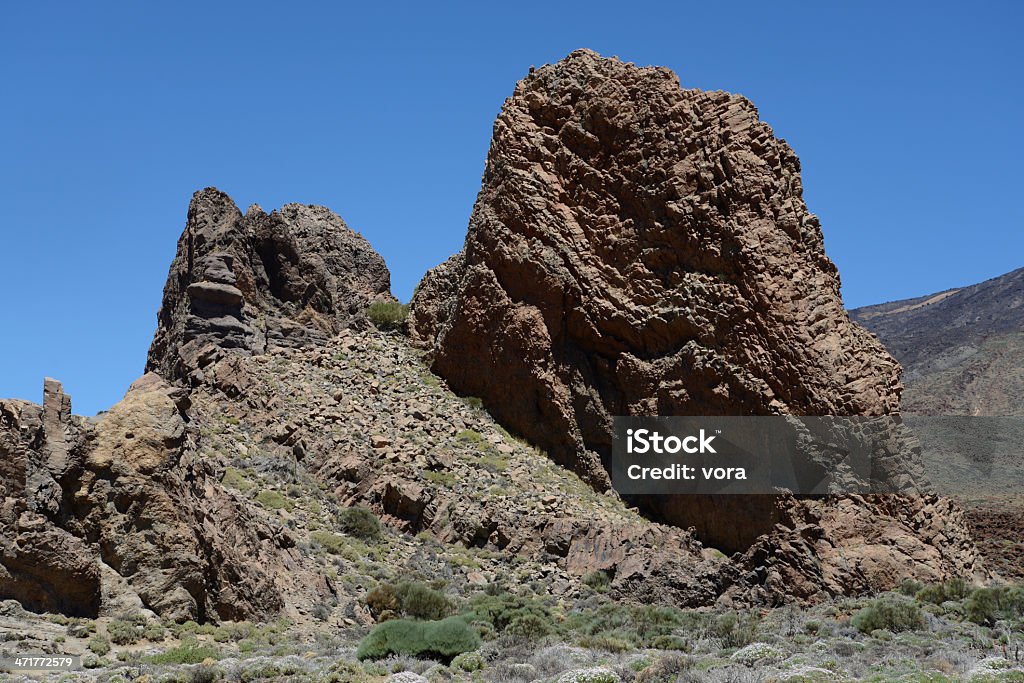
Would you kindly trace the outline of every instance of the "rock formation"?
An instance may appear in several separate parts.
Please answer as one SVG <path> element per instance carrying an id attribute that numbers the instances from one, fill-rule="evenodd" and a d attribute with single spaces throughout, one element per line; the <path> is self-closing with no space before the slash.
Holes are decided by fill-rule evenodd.
<path id="1" fill-rule="evenodd" d="M 254 518 L 246 506 L 220 486 L 213 467 L 196 456 L 184 411 L 189 402 L 185 393 L 154 374 L 146 374 L 96 425 L 70 415 L 70 402 L 56 381 L 46 381 L 45 408 L 22 402 L 0 402 L 0 461 L 5 484 L 0 565 L 0 595 L 18 598 L 26 607 L 94 617 L 101 608 L 103 564 L 125 580 L 143 606 L 171 619 L 251 618 L 275 615 L 283 605 L 280 586 L 270 579 L 274 568 L 293 562 L 289 535 Z M 42 457 L 60 451 L 66 456 L 62 467 L 55 472 Z M 51 404 L 62 407 L 55 417 L 49 411 Z"/>
<path id="2" fill-rule="evenodd" d="M 390 300 L 388 269 L 366 241 L 326 208 L 290 204 L 269 214 L 254 206 L 243 215 L 227 196 L 211 187 L 195 194 L 166 286 L 146 373 L 109 412 L 89 421 L 75 416 L 58 382 L 46 380 L 43 405 L 0 401 L 0 600 L 13 597 L 30 609 L 91 616 L 131 604 L 174 620 L 333 619 L 330 627 L 371 623 L 364 596 L 373 585 L 417 575 L 460 589 L 514 578 L 571 601 L 587 596 L 582 576 L 603 569 L 615 599 L 683 605 L 765 604 L 886 588 L 907 575 L 925 581 L 972 575 L 980 570 L 958 509 L 935 497 L 810 500 L 774 497 L 640 501 L 671 526 L 646 519 L 606 487 L 612 414 L 892 414 L 899 408 L 899 366 L 843 310 L 835 268 L 824 254 L 819 224 L 802 203 L 798 161 L 741 97 L 684 90 L 668 70 L 638 68 L 581 51 L 522 80 L 499 119 L 464 251 L 428 273 L 415 296 L 413 337 L 431 350 L 433 368 L 459 392 L 480 397 L 498 420 L 547 450 L 562 468 L 500 427 L 476 402 L 459 399 L 422 365 L 422 354 L 399 335 L 374 330 L 363 313 L 374 300 Z M 702 546 L 700 537 L 737 552 L 729 556 Z"/>
<path id="3" fill-rule="evenodd" d="M 212 187 L 194 194 L 183 233 L 165 287 L 158 326 L 146 367 L 171 380 L 193 380 L 192 375 L 227 353 L 263 353 L 269 348 L 323 342 L 345 326 L 361 320 L 368 304 L 375 299 L 390 299 L 390 276 L 383 260 L 360 235 L 349 228 L 341 218 L 324 207 L 288 204 L 268 215 L 256 204 L 243 215 L 227 195 Z"/>
<path id="4" fill-rule="evenodd" d="M 134 383 L 122 401 L 93 422 L 72 417 L 70 400 L 55 380 L 45 380 L 43 408 L 22 402 L 0 402 L 0 453 L 4 478 L 0 566 L 0 597 L 14 597 L 28 607 L 94 616 L 105 607 L 104 596 L 130 590 L 126 603 L 137 603 L 168 619 L 187 620 L 270 618 L 282 611 L 288 598 L 312 601 L 332 595 L 324 577 L 309 572 L 291 534 L 219 483 L 224 469 L 219 459 L 203 456 L 203 426 L 193 423 L 190 392 L 219 359 L 323 343 L 348 326 L 366 326 L 364 310 L 375 299 L 389 299 L 389 274 L 381 257 L 337 216 L 323 207 L 289 204 L 269 214 L 254 206 L 243 216 L 226 195 L 210 187 L 195 194 L 170 272 L 147 366 L 153 370 Z"/>
<path id="5" fill-rule="evenodd" d="M 413 301 L 415 335 L 433 352 L 433 367 L 458 393 L 479 397 L 499 420 L 601 489 L 607 487 L 613 415 L 886 415 L 899 411 L 899 367 L 874 337 L 850 321 L 842 303 L 837 269 L 824 253 L 821 226 L 803 203 L 799 160 L 742 96 L 682 89 L 675 74 L 664 68 L 640 68 L 581 49 L 557 64 L 538 69 L 520 82 L 497 118 L 483 179 L 462 254 L 426 275 Z M 814 543 L 859 543 L 831 521 L 834 509 L 769 496 L 720 498 L 652 497 L 639 501 L 656 516 L 684 527 L 695 526 L 703 539 L 732 551 L 775 544 L 765 557 L 790 568 L 821 557 Z M 937 550 L 932 567 L 936 572 L 974 570 L 974 555 Z M 925 533 L 896 519 L 921 513 L 921 499 L 898 504 L 886 518 L 910 536 Z M 935 522 L 956 547 L 970 542 L 961 520 L 945 515 Z M 848 514 L 877 520 L 893 504 L 862 501 Z M 891 568 L 867 572 L 867 580 L 896 580 Z"/>
<path id="6" fill-rule="evenodd" d="M 463 258 L 426 278 L 414 303 L 415 324 L 421 335 L 435 340 L 435 368 L 459 392 L 481 397 L 501 419 L 583 475 L 600 481 L 611 440 L 611 414 L 794 414 L 879 415 L 896 411 L 899 401 L 898 366 L 870 334 L 850 322 L 842 306 L 837 270 L 825 254 L 819 223 L 803 204 L 797 156 L 759 120 L 754 106 L 740 96 L 683 89 L 668 69 L 640 68 L 580 50 L 556 65 L 541 68 L 520 82 L 496 122 L 482 189 L 472 215 Z M 439 289 L 449 296 L 434 300 Z"/>
<path id="7" fill-rule="evenodd" d="M 0 401 L 0 596 L 13 597 L 29 609 L 57 611 L 76 616 L 94 616 L 99 609 L 100 587 L 100 570 L 95 556 L 81 540 L 49 521 L 60 511 L 62 492 L 50 469 L 46 454 L 57 452 L 66 457 L 65 430 L 77 432 L 77 426 L 70 422 L 70 400 L 63 392 L 59 383 L 48 379 L 45 386 L 46 414 L 40 406 L 21 401 Z M 40 441 L 49 448 L 37 448 Z"/>

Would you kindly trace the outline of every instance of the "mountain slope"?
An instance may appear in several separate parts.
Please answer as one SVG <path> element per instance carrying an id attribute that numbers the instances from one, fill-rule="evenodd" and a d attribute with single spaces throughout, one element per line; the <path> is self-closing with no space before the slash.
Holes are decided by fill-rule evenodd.
<path id="1" fill-rule="evenodd" d="M 910 299 L 859 308 L 851 311 L 852 318 L 875 334 L 904 367 L 903 412 L 913 414 L 1024 415 L 1024 268 L 975 285 Z"/>

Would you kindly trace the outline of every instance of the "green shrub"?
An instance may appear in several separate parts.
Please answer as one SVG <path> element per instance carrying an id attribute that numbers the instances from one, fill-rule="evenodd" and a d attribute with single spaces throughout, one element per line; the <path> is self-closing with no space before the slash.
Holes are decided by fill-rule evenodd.
<path id="1" fill-rule="evenodd" d="M 692 667 L 692 662 L 687 658 L 676 654 L 672 654 L 660 658 L 643 670 L 639 672 L 635 679 L 636 683 L 675 683 L 679 681 L 694 680 L 685 676 Z"/>
<path id="2" fill-rule="evenodd" d="M 611 577 L 608 572 L 601 570 L 597 570 L 587 574 L 582 577 L 582 583 L 599 593 L 607 592 L 611 583 Z"/>
<path id="3" fill-rule="evenodd" d="M 213 683 L 221 678 L 221 671 L 215 667 L 209 666 L 199 666 L 189 671 L 189 683 Z"/>
<path id="4" fill-rule="evenodd" d="M 347 547 L 345 539 L 329 532 L 319 530 L 311 532 L 310 538 L 323 548 L 328 554 L 342 555 Z"/>
<path id="5" fill-rule="evenodd" d="M 144 626 L 129 620 L 121 619 L 116 619 L 107 624 L 107 632 L 111 641 L 115 644 L 120 645 L 130 645 L 138 642 L 143 631 Z"/>
<path id="6" fill-rule="evenodd" d="M 386 583 L 380 584 L 367 595 L 364 601 L 374 615 L 378 617 L 392 613 L 422 620 L 442 620 L 453 612 L 453 604 L 445 595 L 420 582 L 408 581 L 393 585 Z"/>
<path id="7" fill-rule="evenodd" d="M 727 612 L 714 618 L 709 627 L 710 633 L 721 640 L 726 647 L 743 647 L 753 642 L 755 637 L 758 623 L 757 617 L 747 613 L 741 617 L 734 612 Z"/>
<path id="8" fill-rule="evenodd" d="M 207 659 L 219 659 L 219 652 L 216 647 L 209 645 L 200 645 L 196 640 L 187 640 L 177 647 L 146 658 L 147 662 L 153 664 L 198 664 Z"/>
<path id="9" fill-rule="evenodd" d="M 88 649 L 97 655 L 103 656 L 109 653 L 111 649 L 110 641 L 104 636 L 98 634 L 92 636 L 88 642 Z"/>
<path id="10" fill-rule="evenodd" d="M 965 580 L 959 578 L 955 578 L 944 582 L 923 587 L 913 595 L 920 602 L 932 603 L 938 605 L 948 601 L 957 601 L 962 600 L 969 594 L 969 588 Z"/>
<path id="11" fill-rule="evenodd" d="M 395 594 L 399 601 L 402 612 L 406 615 L 417 619 L 428 620 L 440 620 L 450 615 L 453 608 L 451 601 L 443 594 L 419 582 L 401 582 L 395 589 Z"/>
<path id="12" fill-rule="evenodd" d="M 236 489 L 242 493 L 246 493 L 254 488 L 256 484 L 246 477 L 240 470 L 230 467 L 226 467 L 221 481 L 225 486 Z"/>
<path id="13" fill-rule="evenodd" d="M 894 633 L 918 629 L 924 627 L 924 618 L 921 610 L 914 602 L 884 598 L 873 601 L 854 615 L 850 623 L 862 633 L 869 634 L 876 630 L 883 629 Z"/>
<path id="14" fill-rule="evenodd" d="M 1015 588 L 999 586 L 998 587 L 980 588 L 973 590 L 964 602 L 964 614 L 968 620 L 980 625 L 993 626 L 998 621 L 1004 619 L 1016 619 L 1024 616 L 1024 588 L 1020 587 Z"/>
<path id="15" fill-rule="evenodd" d="M 484 443 L 485 441 L 484 437 L 477 431 L 470 429 L 462 429 L 456 435 L 456 439 L 461 442 L 469 444 L 479 445 Z"/>
<path id="16" fill-rule="evenodd" d="M 372 615 L 379 620 L 381 616 L 389 612 L 397 614 L 401 611 L 401 604 L 396 594 L 392 585 L 383 582 L 368 593 L 364 600 Z"/>
<path id="17" fill-rule="evenodd" d="M 403 655 L 427 659 L 437 659 L 448 663 L 457 655 L 475 650 L 480 644 L 480 639 L 463 617 L 450 617 L 440 621 L 391 620 L 377 625 L 361 642 L 356 653 L 358 660 L 379 659 L 392 655 Z"/>
<path id="18" fill-rule="evenodd" d="M 290 512 L 294 507 L 294 503 L 290 500 L 276 491 L 270 490 L 264 490 L 259 493 L 256 498 L 257 502 L 267 508 L 272 510 L 285 509 Z"/>
<path id="19" fill-rule="evenodd" d="M 897 589 L 899 592 L 908 597 L 915 597 L 925 586 L 920 582 L 910 578 L 904 578 L 900 583 Z"/>
<path id="20" fill-rule="evenodd" d="M 550 621 L 541 616 L 532 613 L 528 613 L 517 617 L 506 627 L 506 632 L 518 638 L 526 640 L 537 640 L 551 634 L 554 630 L 553 626 Z"/>
<path id="21" fill-rule="evenodd" d="M 344 533 L 365 540 L 375 540 L 381 537 L 381 528 L 379 519 L 367 508 L 356 506 L 357 507 L 346 508 L 338 514 L 338 525 Z"/>
<path id="22" fill-rule="evenodd" d="M 683 612 L 675 608 L 649 606 L 633 607 L 615 603 L 603 605 L 593 610 L 574 612 L 568 620 L 568 628 L 579 632 L 591 640 L 599 636 L 629 641 L 635 646 L 651 646 L 656 638 L 669 635 L 678 628 L 684 625 Z"/>
<path id="23" fill-rule="evenodd" d="M 374 302 L 366 309 L 366 315 L 377 328 L 383 331 L 400 329 L 404 327 L 409 311 L 409 307 L 396 301 L 385 301 L 383 302 Z"/>
<path id="24" fill-rule="evenodd" d="M 155 622 L 150 622 L 145 626 L 142 634 L 145 639 L 151 642 L 159 642 L 164 640 L 166 636 L 166 629 L 162 624 Z"/>
<path id="25" fill-rule="evenodd" d="M 651 647 L 661 650 L 671 650 L 687 652 L 691 649 L 691 646 L 685 639 L 675 635 L 660 635 L 652 639 L 651 643 Z"/>
<path id="26" fill-rule="evenodd" d="M 494 589 L 496 593 L 489 592 L 474 596 L 470 603 L 470 613 L 472 618 L 491 625 L 497 631 L 501 632 L 508 628 L 516 620 L 529 615 L 535 616 L 547 623 L 551 623 L 551 617 L 549 609 L 539 600 L 514 595 Z"/>
<path id="27" fill-rule="evenodd" d="M 634 642 L 627 638 L 613 633 L 602 633 L 592 636 L 587 636 L 579 640 L 580 645 L 588 649 L 603 650 L 608 652 L 617 653 L 625 652 L 633 649 L 635 646 Z"/>
<path id="28" fill-rule="evenodd" d="M 82 618 L 70 618 L 66 626 L 67 635 L 77 638 L 87 638 L 96 631 L 96 625 L 94 621 Z"/>
<path id="29" fill-rule="evenodd" d="M 482 656 L 476 652 L 466 652 L 456 656 L 452 659 L 451 666 L 453 669 L 457 669 L 468 672 L 472 672 L 482 670 L 485 666 L 485 662 Z"/>

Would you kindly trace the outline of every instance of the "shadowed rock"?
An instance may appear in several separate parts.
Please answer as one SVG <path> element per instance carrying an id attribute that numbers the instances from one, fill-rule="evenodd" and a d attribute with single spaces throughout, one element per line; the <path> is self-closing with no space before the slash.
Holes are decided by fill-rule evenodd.
<path id="1" fill-rule="evenodd" d="M 498 116 L 483 178 L 462 254 L 426 275 L 412 303 L 415 336 L 433 351 L 433 368 L 459 393 L 480 397 L 495 416 L 600 489 L 607 488 L 613 415 L 885 415 L 899 412 L 899 366 L 872 335 L 851 322 L 842 304 L 838 271 L 825 254 L 819 221 L 803 203 L 799 160 L 743 96 L 684 89 L 668 68 L 641 68 L 581 50 L 520 80 Z M 703 540 L 730 550 L 744 550 L 781 528 L 789 564 L 812 563 L 820 539 L 846 543 L 836 528 L 822 528 L 827 512 L 773 496 L 727 498 L 652 496 L 639 501 L 651 514 L 676 525 L 695 527 Z M 974 570 L 974 555 L 937 550 L 932 568 L 937 572 Z M 970 540 L 960 520 L 944 516 L 938 523 L 952 538 Z M 794 527 L 812 527 L 802 544 L 791 542 Z M 884 509 L 862 500 L 858 509 L 875 518 Z M 921 509 L 920 499 L 895 505 L 901 512 Z M 891 566 L 867 581 L 894 579 Z M 851 588 L 849 576 L 833 584 Z"/>
<path id="2" fill-rule="evenodd" d="M 243 215 L 227 195 L 211 187 L 195 193 L 189 207 L 187 222 L 165 287 L 158 326 L 146 367 L 173 381 L 194 381 L 193 375 L 227 353 L 258 354 L 273 348 L 322 343 L 347 325 L 362 324 L 364 309 L 375 299 L 390 299 L 390 276 L 382 258 L 335 214 L 323 207 L 289 204 L 268 215 L 255 204 Z"/>

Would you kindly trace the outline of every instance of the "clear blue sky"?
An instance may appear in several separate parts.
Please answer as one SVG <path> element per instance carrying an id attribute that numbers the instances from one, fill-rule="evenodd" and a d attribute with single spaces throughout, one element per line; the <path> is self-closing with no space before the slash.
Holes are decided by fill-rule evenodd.
<path id="1" fill-rule="evenodd" d="M 255 201 L 268 210 L 290 202 L 326 204 L 367 237 L 389 263 L 395 294 L 406 300 L 423 272 L 460 248 L 483 167 L 494 116 L 530 65 L 542 66 L 581 46 L 641 64 L 668 65 L 686 86 L 742 92 L 802 158 L 807 204 L 822 218 L 828 252 L 840 267 L 849 307 L 902 298 L 984 279 L 1024 265 L 1022 182 L 1024 87 L 1024 2 L 901 2 L 581 3 L 119 2 L 8 2 L 0 12 L 0 196 L 3 208 L 0 260 L 0 396 L 40 400 L 44 374 L 63 380 L 80 415 L 110 407 L 142 371 L 165 278 L 193 191 L 212 184 L 229 193 L 242 208 Z"/>

